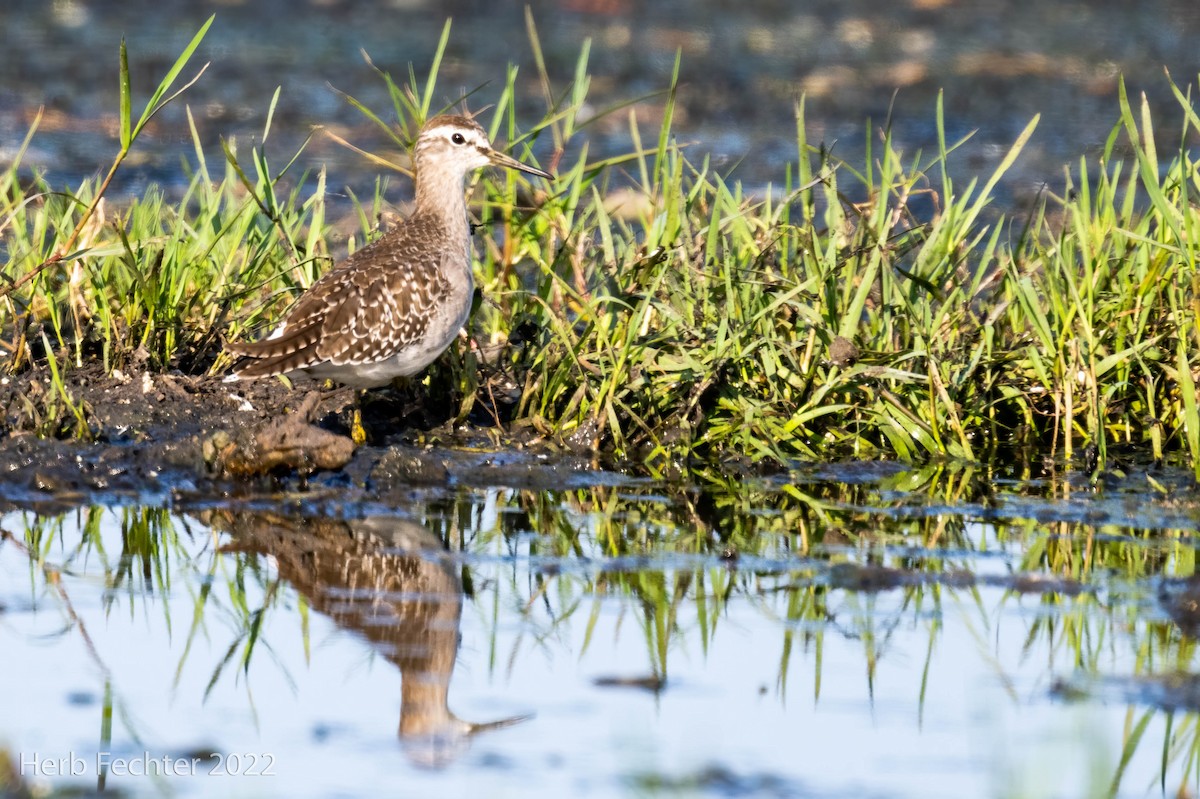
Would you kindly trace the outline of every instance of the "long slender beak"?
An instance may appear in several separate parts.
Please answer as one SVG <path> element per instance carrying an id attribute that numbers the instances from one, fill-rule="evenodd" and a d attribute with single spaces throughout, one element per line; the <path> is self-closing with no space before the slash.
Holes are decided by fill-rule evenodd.
<path id="1" fill-rule="evenodd" d="M 492 164 L 520 171 L 550 180 L 553 180 L 553 176 L 549 173 L 531 166 L 527 165 L 496 150 L 492 150 L 487 154 Z"/>

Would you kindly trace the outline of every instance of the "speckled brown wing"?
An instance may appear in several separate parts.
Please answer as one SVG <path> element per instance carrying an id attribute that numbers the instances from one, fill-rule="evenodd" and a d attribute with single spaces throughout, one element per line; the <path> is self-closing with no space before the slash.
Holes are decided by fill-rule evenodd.
<path id="1" fill-rule="evenodd" d="M 431 220 L 414 217 L 395 231 L 352 255 L 311 286 L 286 317 L 281 335 L 256 342 L 226 345 L 230 352 L 248 359 L 236 368 L 237 376 L 249 378 L 280 374 L 324 364 L 351 365 L 381 361 L 423 338 L 434 312 L 451 287 L 439 268 L 443 253 L 429 249 L 428 242 L 442 239 Z"/>

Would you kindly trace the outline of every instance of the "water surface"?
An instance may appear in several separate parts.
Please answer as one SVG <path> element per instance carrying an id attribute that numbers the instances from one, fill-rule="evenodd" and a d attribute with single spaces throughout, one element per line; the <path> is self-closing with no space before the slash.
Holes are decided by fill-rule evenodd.
<path id="1" fill-rule="evenodd" d="M 1177 149 L 1182 120 L 1163 70 L 1183 85 L 1196 80 L 1195 41 L 1200 29 L 1200 6 L 1190 0 L 1038 2 L 1034 0 L 860 0 L 796 4 L 767 0 L 733 3 L 708 0 L 641 3 L 630 0 L 543 0 L 530 5 L 554 95 L 559 97 L 574 79 L 578 55 L 588 46 L 589 104 L 582 118 L 630 101 L 645 140 L 654 141 L 677 52 L 682 76 L 673 128 L 695 164 L 710 155 L 717 169 L 757 191 L 784 180 L 785 164 L 796 159 L 795 103 L 805 97 L 809 137 L 861 169 L 865 132 L 888 123 L 908 159 L 937 151 L 935 107 L 943 91 L 948 139 L 977 134 L 951 161 L 963 179 L 993 170 L 1030 118 L 1042 114 L 1040 128 L 1000 192 L 1005 208 L 1033 197 L 1044 185 L 1061 192 L 1064 167 L 1101 148 L 1118 117 L 1117 86 L 1123 75 L 1135 100 L 1144 91 L 1153 105 L 1164 152 Z M 118 45 L 127 38 L 136 96 L 142 102 L 203 20 L 215 12 L 217 20 L 195 59 L 212 67 L 186 97 L 210 162 L 221 162 L 220 137 L 258 142 L 276 86 L 281 90 L 268 150 L 281 166 L 315 125 L 325 126 L 370 151 L 392 156 L 393 145 L 333 90 L 352 94 L 388 120 L 394 117 L 383 82 L 363 60 L 362 52 L 403 83 L 411 63 L 423 81 L 447 17 L 455 21 L 434 104 L 454 103 L 466 92 L 473 110 L 496 102 L 509 64 L 518 67 L 518 119 L 526 130 L 544 116 L 547 105 L 526 25 L 525 2 L 326 0 L 169 0 L 155 3 L 7 0 L 0 8 L 0 163 L 13 155 L 39 105 L 48 112 L 26 163 L 48 170 L 52 185 L 69 185 L 106 167 L 115 151 Z M 182 160 L 196 162 L 182 103 L 161 114 L 121 178 L 123 191 L 139 192 L 150 180 L 176 190 L 187 182 Z M 328 168 L 330 189 L 369 194 L 378 168 L 321 136 L 316 138 L 293 172 Z M 632 149 L 628 110 L 588 124 L 564 157 L 571 164 L 586 141 L 592 158 Z M 544 135 L 534 152 L 545 163 L 552 155 L 553 143 Z M 397 179 L 390 199 L 403 199 L 409 183 Z"/>
<path id="2" fill-rule="evenodd" d="M 1097 491 L 1062 478 L 1030 480 L 977 472 L 866 466 L 793 473 L 788 479 L 687 489 L 596 475 L 607 487 L 558 492 L 473 488 L 419 490 L 407 506 L 338 508 L 313 495 L 270 495 L 192 507 L 87 507 L 50 517 L 16 509 L 0 518 L 0 618 L 2 699 L 0 741 L 27 783 L 56 790 L 105 786 L 131 795 L 456 796 L 1137 796 L 1196 789 L 1197 738 L 1193 589 L 1195 493 L 1182 476 L 1125 477 Z M 196 768 L 156 778 L 97 773 L 100 752 L 106 762 L 195 761 Z M 46 757 L 78 764 L 72 776 L 39 774 Z M 209 776 L 218 765 L 270 774 Z"/>

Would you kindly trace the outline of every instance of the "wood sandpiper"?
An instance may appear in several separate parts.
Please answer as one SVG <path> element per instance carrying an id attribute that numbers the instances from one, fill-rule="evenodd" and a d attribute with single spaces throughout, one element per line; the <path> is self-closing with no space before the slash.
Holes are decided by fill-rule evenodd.
<path id="1" fill-rule="evenodd" d="M 487 165 L 502 166 L 552 180 L 551 174 L 520 162 L 494 149 L 482 127 L 469 117 L 442 114 L 428 121 L 419 133 L 414 149 L 415 211 L 403 224 L 346 258 L 314 283 L 296 302 L 283 321 L 265 340 L 249 343 L 226 343 L 227 351 L 241 358 L 226 381 L 280 375 L 327 378 L 358 389 L 388 385 L 394 378 L 414 375 L 432 362 L 449 346 L 467 321 L 474 293 L 469 223 L 464 192 L 464 179 L 474 170 Z"/>

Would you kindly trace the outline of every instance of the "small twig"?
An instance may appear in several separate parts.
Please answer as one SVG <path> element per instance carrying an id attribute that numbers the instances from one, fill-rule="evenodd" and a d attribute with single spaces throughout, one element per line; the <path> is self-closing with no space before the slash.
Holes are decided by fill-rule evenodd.
<path id="1" fill-rule="evenodd" d="M 46 575 L 47 582 L 53 585 L 66 610 L 72 625 L 77 628 L 85 644 L 87 651 L 102 673 L 106 681 L 110 681 L 112 677 L 112 672 L 101 657 L 82 619 L 77 615 L 69 596 L 61 580 L 61 573 L 56 569 L 48 572 L 45 566 L 43 570 Z"/>
<path id="2" fill-rule="evenodd" d="M 61 580 L 61 573 L 57 568 L 53 568 L 43 565 L 42 570 L 48 584 L 52 585 L 64 605 L 72 625 L 78 629 L 85 643 L 87 650 L 102 672 L 106 680 L 111 680 L 111 671 L 101 657 L 81 618 L 77 614 Z M 21 541 L 16 536 L 4 529 L 0 528 L 0 541 L 6 541 L 12 544 L 27 558 L 33 558 L 33 552 Z"/>
<path id="3" fill-rule="evenodd" d="M 352 144 L 340 136 L 325 128 L 321 128 L 322 132 L 336 143 L 352 151 L 375 164 L 401 173 L 412 178 L 413 171 L 397 164 L 382 157 L 366 151 Z"/>

